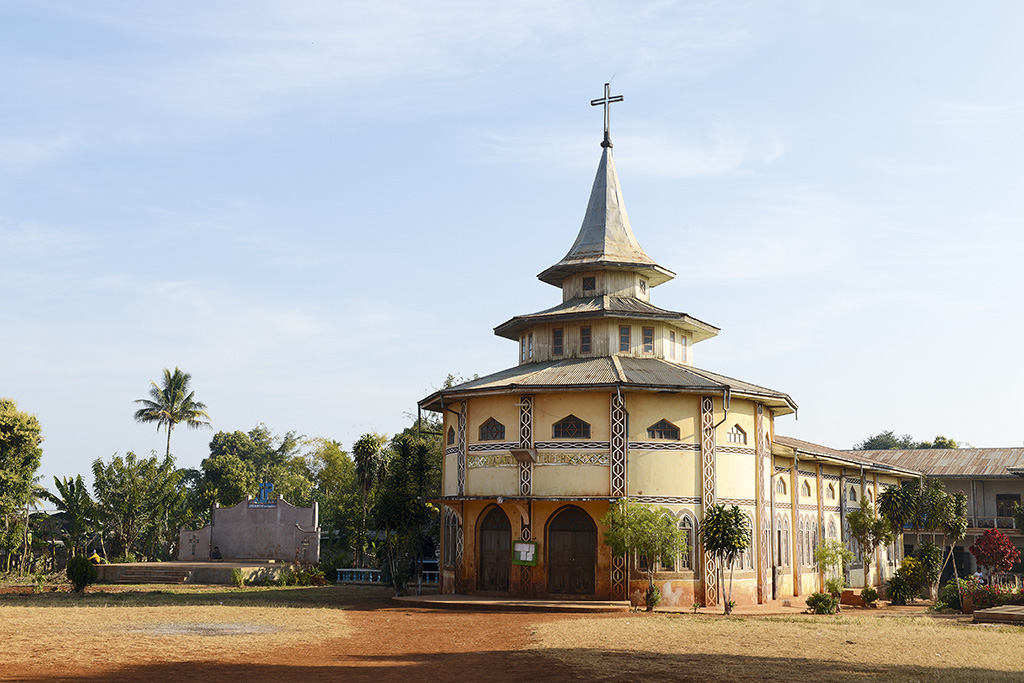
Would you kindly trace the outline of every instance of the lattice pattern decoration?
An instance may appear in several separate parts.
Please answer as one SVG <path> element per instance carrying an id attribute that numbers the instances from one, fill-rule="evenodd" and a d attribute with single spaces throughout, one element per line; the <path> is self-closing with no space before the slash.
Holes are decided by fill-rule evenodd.
<path id="1" fill-rule="evenodd" d="M 533 442 L 533 396 L 521 396 L 520 401 L 520 409 L 519 420 L 520 434 L 519 447 L 527 449 L 532 448 Z M 519 481 L 520 495 L 527 496 L 532 495 L 532 475 L 533 463 L 519 463 Z M 523 566 L 524 573 L 528 574 L 529 567 Z"/>
<path id="2" fill-rule="evenodd" d="M 467 467 L 470 469 L 492 467 L 512 467 L 518 465 L 511 455 L 505 454 L 500 454 L 496 455 L 472 455 L 467 458 Z"/>
<path id="3" fill-rule="evenodd" d="M 466 447 L 467 442 L 466 433 L 468 413 L 468 403 L 464 401 L 460 403 L 460 409 L 458 423 L 458 446 L 457 487 L 458 495 L 462 496 L 465 495 L 466 464 L 466 456 L 467 452 Z"/>
<path id="4" fill-rule="evenodd" d="M 693 505 L 701 503 L 701 499 L 695 496 L 691 497 L 673 496 L 632 495 L 629 495 L 628 500 L 638 502 L 652 504 L 689 504 Z"/>
<path id="5" fill-rule="evenodd" d="M 755 444 L 756 452 L 756 470 L 758 482 L 759 511 L 758 554 L 761 576 L 759 593 L 762 601 L 767 601 L 771 595 L 771 578 L 770 555 L 771 538 L 770 521 L 771 514 L 770 503 L 770 497 L 767 491 L 766 480 L 768 476 L 767 472 L 772 466 L 770 451 L 766 447 L 763 410 L 763 404 L 757 404 L 755 423 L 756 440 Z"/>
<path id="6" fill-rule="evenodd" d="M 706 396 L 701 399 L 701 444 L 702 466 L 702 503 L 705 512 L 716 504 L 716 467 L 713 398 Z M 704 578 L 705 596 L 705 606 L 711 606 L 717 605 L 719 588 L 716 582 L 717 561 L 713 554 L 705 549 L 703 553 L 703 567 L 702 574 Z"/>
<path id="7" fill-rule="evenodd" d="M 629 450 L 664 451 L 689 452 L 700 452 L 700 445 L 696 443 L 672 442 L 654 442 L 632 441 L 629 444 Z"/>
<path id="8" fill-rule="evenodd" d="M 730 505 L 752 507 L 756 506 L 757 501 L 754 499 L 728 498 L 721 498 L 717 499 L 717 504 Z"/>
<path id="9" fill-rule="evenodd" d="M 463 579 L 464 555 L 464 526 L 460 523 L 457 530 L 456 537 L 455 579 L 456 587 L 456 592 L 461 592 Z"/>
<path id="10" fill-rule="evenodd" d="M 610 442 L 594 441 L 539 441 L 535 443 L 535 449 L 540 450 L 610 450 Z"/>
<path id="11" fill-rule="evenodd" d="M 610 492 L 612 496 L 621 497 L 627 495 L 626 484 L 626 461 L 628 448 L 626 426 L 626 412 L 624 406 L 624 401 L 620 394 L 616 393 L 611 400 L 610 423 L 611 427 L 610 440 Z"/>
<path id="12" fill-rule="evenodd" d="M 628 584 L 627 577 L 628 573 L 626 559 L 622 556 L 613 556 L 611 566 L 611 586 L 612 598 L 620 600 L 628 599 Z"/>
<path id="13" fill-rule="evenodd" d="M 774 468 L 774 473 L 776 474 L 788 472 L 790 471 L 790 468 L 784 466 L 780 466 L 776 465 Z"/>
<path id="14" fill-rule="evenodd" d="M 468 453 L 482 452 L 505 451 L 515 448 L 519 445 L 514 442 L 495 442 L 493 443 L 484 443 L 472 444 L 468 446 Z"/>
<path id="15" fill-rule="evenodd" d="M 593 465 L 608 466 L 610 463 L 610 453 L 539 453 L 537 457 L 537 464 L 544 465 Z"/>
<path id="16" fill-rule="evenodd" d="M 531 596 L 532 584 L 532 567 L 526 565 L 518 566 L 518 594 L 522 597 L 527 598 Z M 522 521 L 521 526 L 520 537 L 522 541 L 528 542 L 532 540 L 532 530 L 530 521 Z"/>
<path id="17" fill-rule="evenodd" d="M 734 454 L 749 455 L 755 455 L 755 449 L 751 447 L 724 445 L 715 446 L 718 452 Z"/>
<path id="18" fill-rule="evenodd" d="M 445 449 L 445 455 L 448 456 L 457 455 L 459 452 L 459 447 L 456 445 L 450 446 Z"/>

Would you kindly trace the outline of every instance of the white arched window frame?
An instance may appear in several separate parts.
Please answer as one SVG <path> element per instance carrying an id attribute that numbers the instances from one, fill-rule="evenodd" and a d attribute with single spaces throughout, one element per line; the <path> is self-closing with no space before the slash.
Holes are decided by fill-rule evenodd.
<path id="1" fill-rule="evenodd" d="M 805 497 L 811 497 L 811 488 L 810 484 L 807 480 L 803 480 L 801 487 L 801 495 Z"/>
<path id="2" fill-rule="evenodd" d="M 684 512 L 678 523 L 678 528 L 686 532 L 686 545 L 681 554 L 678 566 L 679 571 L 692 571 L 694 566 L 694 549 L 696 545 L 696 527 L 692 517 Z"/>
<path id="3" fill-rule="evenodd" d="M 742 444 L 747 444 L 747 436 L 745 431 L 736 423 L 727 433 L 727 438 L 729 443 Z"/>

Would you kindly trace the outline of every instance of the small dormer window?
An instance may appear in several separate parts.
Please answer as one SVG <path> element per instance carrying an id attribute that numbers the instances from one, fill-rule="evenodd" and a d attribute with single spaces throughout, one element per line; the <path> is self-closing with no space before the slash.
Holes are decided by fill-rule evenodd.
<path id="1" fill-rule="evenodd" d="M 646 294 L 647 290 L 647 281 L 643 279 L 642 278 L 639 282 L 639 289 L 641 294 Z"/>
<path id="2" fill-rule="evenodd" d="M 553 438 L 586 439 L 590 439 L 590 424 L 586 422 L 574 415 L 570 415 L 553 424 Z"/>
<path id="3" fill-rule="evenodd" d="M 591 326 L 584 326 L 580 328 L 580 353 L 587 354 L 591 353 Z"/>
<path id="4" fill-rule="evenodd" d="M 504 439 L 505 435 L 505 426 L 492 417 L 483 423 L 479 429 L 479 441 L 500 441 Z"/>
<path id="5" fill-rule="evenodd" d="M 454 428 L 450 426 L 447 432 L 447 445 L 455 445 L 456 434 Z"/>
<path id="6" fill-rule="evenodd" d="M 619 348 L 620 352 L 629 352 L 631 348 L 631 329 L 629 325 L 619 327 Z"/>
<path id="7" fill-rule="evenodd" d="M 596 276 L 584 276 L 582 281 L 582 285 L 583 291 L 596 291 Z"/>
<path id="8" fill-rule="evenodd" d="M 735 425 L 727 432 L 727 438 L 730 443 L 745 444 L 747 443 L 747 436 L 743 429 L 738 426 L 740 425 Z"/>
<path id="9" fill-rule="evenodd" d="M 679 428 L 667 420 L 663 419 L 658 422 L 648 427 L 648 437 L 654 439 L 679 440 L 680 436 L 680 432 Z"/>
<path id="10" fill-rule="evenodd" d="M 528 336 L 528 360 L 532 360 L 534 356 L 533 349 L 533 335 L 531 332 Z"/>
<path id="11" fill-rule="evenodd" d="M 563 355 L 563 328 L 558 328 L 553 330 L 552 331 L 552 355 Z"/>
<path id="12" fill-rule="evenodd" d="M 676 335 L 674 331 L 669 331 L 669 356 L 671 359 L 675 359 L 676 353 L 675 354 L 676 340 Z"/>

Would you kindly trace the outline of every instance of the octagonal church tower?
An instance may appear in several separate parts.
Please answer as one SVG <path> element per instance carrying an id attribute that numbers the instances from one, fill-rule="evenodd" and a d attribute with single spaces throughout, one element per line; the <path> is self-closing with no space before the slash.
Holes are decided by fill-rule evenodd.
<path id="1" fill-rule="evenodd" d="M 702 551 L 697 534 L 704 510 L 717 503 L 737 504 L 750 519 L 755 539 L 736 576 L 734 598 L 740 605 L 772 598 L 770 491 L 774 467 L 771 451 L 775 417 L 795 412 L 797 406 L 786 394 L 698 368 L 694 361 L 694 346 L 717 335 L 718 328 L 684 313 L 662 309 L 651 302 L 652 289 L 673 280 L 674 273 L 651 259 L 639 245 L 627 216 L 607 134 L 580 232 L 566 255 L 537 277 L 562 291 L 561 302 L 546 310 L 514 317 L 494 328 L 495 334 L 516 342 L 515 366 L 432 394 L 418 404 L 443 416 L 444 455 L 442 505 L 442 592 L 540 598 L 624 599 L 641 584 L 644 558 L 617 558 L 603 542 L 602 516 L 621 498 L 665 508 L 689 534 L 689 548 L 670 566 L 659 566 L 658 578 L 667 604 L 717 603 L 721 598 L 713 557 Z"/>

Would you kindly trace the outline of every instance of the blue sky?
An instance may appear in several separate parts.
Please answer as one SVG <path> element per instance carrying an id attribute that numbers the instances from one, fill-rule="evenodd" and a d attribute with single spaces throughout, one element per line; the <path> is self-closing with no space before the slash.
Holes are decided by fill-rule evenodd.
<path id="1" fill-rule="evenodd" d="M 565 254 L 580 226 L 600 152 L 602 110 L 589 105 L 609 79 L 625 99 L 611 113 L 616 162 L 634 232 L 649 255 L 679 275 L 653 292 L 653 302 L 722 327 L 720 336 L 695 347 L 697 366 L 788 392 L 801 406 L 799 420 L 780 418 L 778 432 L 842 448 L 885 428 L 928 439 L 939 433 L 980 446 L 1021 446 L 1020 370 L 1022 229 L 1022 6 L 1017 3 L 886 2 L 288 2 L 65 3 L 9 0 L 0 11 L 0 395 L 12 397 L 44 425 L 44 478 L 88 472 L 93 459 L 163 449 L 163 435 L 132 420 L 134 405 L 166 366 L 188 370 L 217 430 L 251 429 L 255 424 L 350 442 L 366 431 L 393 433 L 447 374 L 485 374 L 515 364 L 516 345 L 493 336 L 492 328 L 510 317 L 557 304 L 559 292 L 534 277 Z M 171 444 L 180 466 L 198 466 L 213 432 L 180 430 Z"/>

